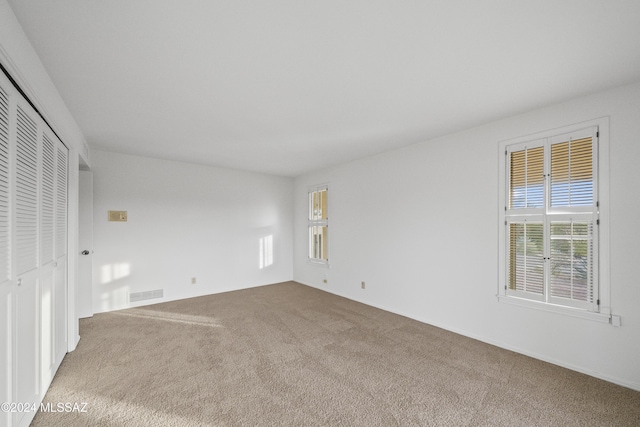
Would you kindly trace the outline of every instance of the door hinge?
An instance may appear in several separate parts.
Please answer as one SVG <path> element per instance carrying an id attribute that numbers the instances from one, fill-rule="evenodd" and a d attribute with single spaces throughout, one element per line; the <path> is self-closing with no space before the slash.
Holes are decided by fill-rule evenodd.
<path id="1" fill-rule="evenodd" d="M 596 137 L 599 138 L 599 131 L 596 132 Z"/>
<path id="2" fill-rule="evenodd" d="M 596 225 L 600 225 L 600 221 L 598 218 L 596 221 Z"/>
<path id="3" fill-rule="evenodd" d="M 597 303 L 598 307 L 600 305 L 600 301 L 598 298 Z"/>

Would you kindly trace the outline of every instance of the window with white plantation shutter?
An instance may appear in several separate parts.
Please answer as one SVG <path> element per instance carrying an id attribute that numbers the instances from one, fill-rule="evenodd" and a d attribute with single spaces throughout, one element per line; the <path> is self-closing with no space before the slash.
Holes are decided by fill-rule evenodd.
<path id="1" fill-rule="evenodd" d="M 0 283 L 10 278 L 10 226 L 10 203 L 9 196 L 10 192 L 9 171 L 10 158 L 9 149 L 9 101 L 7 93 L 0 87 Z"/>
<path id="2" fill-rule="evenodd" d="M 38 244 L 38 217 L 37 213 L 38 199 L 38 174 L 37 125 L 19 106 L 17 110 L 16 166 L 16 188 L 15 193 L 16 207 L 15 211 L 16 231 L 17 271 L 18 275 L 37 268 Z"/>
<path id="3" fill-rule="evenodd" d="M 41 190 L 41 266 L 54 261 L 54 233 L 55 229 L 54 216 L 54 205 L 55 193 L 54 189 L 55 181 L 55 147 L 54 143 L 49 136 L 45 133 L 42 140 L 42 165 Z"/>
<path id="4" fill-rule="evenodd" d="M 324 264 L 328 264 L 328 209 L 327 201 L 328 187 L 326 185 L 309 188 L 309 213 L 308 218 L 309 240 L 309 246 L 308 259 L 311 261 Z"/>
<path id="5" fill-rule="evenodd" d="M 593 127 L 537 140 L 505 145 L 506 164 L 504 221 L 505 239 L 504 243 L 506 275 L 504 295 L 557 305 L 598 312 L 598 231 L 597 165 L 598 129 Z"/>

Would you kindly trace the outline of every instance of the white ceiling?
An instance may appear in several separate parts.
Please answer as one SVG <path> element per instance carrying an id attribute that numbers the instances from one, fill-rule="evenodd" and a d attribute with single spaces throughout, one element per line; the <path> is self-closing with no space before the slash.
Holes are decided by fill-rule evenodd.
<path id="1" fill-rule="evenodd" d="M 92 148 L 290 176 L 393 149 L 578 96 L 640 80 L 640 0 L 494 0 L 270 0 L 9 0 L 11 6 Z"/>

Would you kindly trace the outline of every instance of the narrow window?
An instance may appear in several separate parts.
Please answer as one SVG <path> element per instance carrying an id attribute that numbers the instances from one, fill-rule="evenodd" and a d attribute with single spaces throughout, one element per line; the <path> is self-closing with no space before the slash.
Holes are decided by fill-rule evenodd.
<path id="1" fill-rule="evenodd" d="M 310 261 L 328 264 L 328 218 L 327 201 L 328 187 L 325 185 L 310 188 L 309 193 L 309 213 L 308 218 L 309 240 L 309 248 L 308 257 Z"/>

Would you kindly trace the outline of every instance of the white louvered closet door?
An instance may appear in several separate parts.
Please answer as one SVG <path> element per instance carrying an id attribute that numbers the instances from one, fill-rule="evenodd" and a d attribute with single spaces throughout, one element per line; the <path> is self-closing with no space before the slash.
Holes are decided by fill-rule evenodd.
<path id="1" fill-rule="evenodd" d="M 0 402 L 39 405 L 67 350 L 67 208 L 68 150 L 44 121 L 1 72 L 0 75 Z M 32 410 L 12 412 L 0 412 L 0 426 L 28 426 L 35 414 Z"/>
<path id="2" fill-rule="evenodd" d="M 40 281 L 41 303 L 41 323 L 42 385 L 44 394 L 66 352 L 67 346 L 66 321 L 66 292 L 67 208 L 67 148 L 46 128 L 42 137 L 41 151 L 40 222 Z"/>
<path id="3" fill-rule="evenodd" d="M 11 279 L 10 240 L 11 193 L 10 166 L 11 162 L 10 141 L 10 112 L 8 88 L 8 82 L 1 78 L 0 83 L 0 402 L 12 402 L 12 371 L 13 311 L 13 292 Z M 10 425 L 11 414 L 7 412 L 0 412 L 0 425 Z"/>

